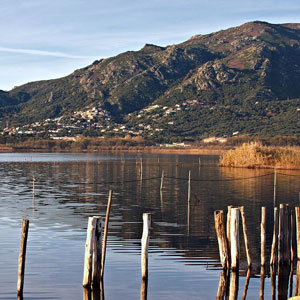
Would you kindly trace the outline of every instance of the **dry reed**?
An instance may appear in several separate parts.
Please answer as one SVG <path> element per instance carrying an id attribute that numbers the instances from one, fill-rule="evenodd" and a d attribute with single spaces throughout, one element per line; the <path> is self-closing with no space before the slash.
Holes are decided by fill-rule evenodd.
<path id="1" fill-rule="evenodd" d="M 227 152 L 220 158 L 220 166 L 235 167 L 260 168 L 267 168 L 290 169 L 300 169 L 300 153 L 299 149 L 294 148 L 290 147 L 284 147 L 264 146 L 260 143 L 252 143 L 245 143 L 241 146 Z"/>

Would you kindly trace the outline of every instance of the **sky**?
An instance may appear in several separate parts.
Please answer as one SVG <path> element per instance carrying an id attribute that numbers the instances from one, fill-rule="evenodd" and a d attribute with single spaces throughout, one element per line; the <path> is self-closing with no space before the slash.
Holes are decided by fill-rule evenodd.
<path id="1" fill-rule="evenodd" d="M 0 89 L 7 90 L 28 82 L 62 77 L 71 73 L 75 70 L 86 66 L 98 59 L 114 56 L 127 50 L 138 50 L 148 43 L 164 46 L 182 42 L 196 34 L 204 34 L 239 25 L 249 21 L 259 20 L 274 23 L 300 23 L 300 0 L 294 0 L 162 0 L 37 0 L 0 0 L 0 9 L 1 13 L 0 24 Z"/>

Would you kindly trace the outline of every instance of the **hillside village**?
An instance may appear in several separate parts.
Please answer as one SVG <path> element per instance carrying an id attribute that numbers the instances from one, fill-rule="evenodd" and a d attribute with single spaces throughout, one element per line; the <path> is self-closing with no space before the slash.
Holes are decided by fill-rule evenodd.
<path id="1" fill-rule="evenodd" d="M 74 111 L 71 116 L 63 116 L 55 118 L 49 118 L 41 122 L 36 122 L 31 124 L 27 124 L 23 126 L 8 126 L 0 132 L 1 135 L 18 136 L 24 136 L 49 138 L 55 140 L 69 140 L 74 141 L 83 135 L 87 136 L 110 137 L 141 136 L 145 138 L 150 138 L 156 134 L 162 132 L 165 127 L 172 127 L 174 123 L 172 116 L 179 112 L 188 111 L 194 106 L 202 105 L 208 107 L 197 100 L 188 100 L 182 103 L 171 106 L 165 106 L 156 104 L 147 107 L 137 112 L 128 114 L 124 123 L 118 123 L 113 120 L 108 111 L 94 106 L 86 111 Z M 226 137 L 211 137 L 202 140 L 207 143 L 214 142 L 226 143 Z M 237 135 L 239 132 L 233 132 L 233 135 Z M 214 109 L 213 105 L 210 109 Z"/>

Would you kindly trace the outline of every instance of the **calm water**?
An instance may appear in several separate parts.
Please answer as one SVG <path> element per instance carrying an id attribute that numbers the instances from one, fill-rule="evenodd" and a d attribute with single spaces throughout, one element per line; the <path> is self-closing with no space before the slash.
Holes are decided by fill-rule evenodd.
<path id="1" fill-rule="evenodd" d="M 260 210 L 262 205 L 267 206 L 267 254 L 271 244 L 273 220 L 273 175 L 271 170 L 253 170 L 218 168 L 218 156 L 201 156 L 201 163 L 199 167 L 199 156 L 188 155 L 78 154 L 0 154 L 0 194 L 1 198 L 0 221 L 0 299 L 16 299 L 17 268 L 22 218 L 30 219 L 25 278 L 24 299 L 82 299 L 82 283 L 85 239 L 88 216 L 95 215 L 105 216 L 109 188 L 113 190 L 113 195 L 105 270 L 104 287 L 105 299 L 139 299 L 141 281 L 140 268 L 140 240 L 142 232 L 142 212 L 152 212 L 152 226 L 149 259 L 148 299 L 215 299 L 221 274 L 213 216 L 214 209 L 226 209 L 228 205 L 244 205 L 249 235 L 250 248 L 254 269 L 250 282 L 247 299 L 258 299 L 260 282 L 258 266 L 260 254 Z M 288 203 L 293 206 L 299 205 L 300 171 L 281 171 L 277 178 L 277 203 Z M 239 279 L 239 299 L 243 294 L 246 257 L 243 245 L 241 242 L 241 275 Z M 191 206 L 188 214 L 187 195 L 189 170 L 191 170 Z M 270 278 L 265 279 L 265 299 L 271 299 Z M 160 194 L 160 177 L 163 169 L 165 176 L 162 198 Z M 35 198 L 33 199 L 32 181 L 35 177 Z M 140 181 L 141 159 L 143 181 Z"/>

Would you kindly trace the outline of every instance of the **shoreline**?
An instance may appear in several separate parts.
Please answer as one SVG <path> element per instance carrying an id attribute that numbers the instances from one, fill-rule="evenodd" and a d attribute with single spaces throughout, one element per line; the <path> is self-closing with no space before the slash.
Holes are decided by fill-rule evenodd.
<path id="1" fill-rule="evenodd" d="M 224 153 L 230 149 L 206 148 L 171 148 L 149 147 L 140 148 L 138 147 L 127 148 L 121 149 L 123 148 L 115 149 L 114 147 L 110 148 L 108 147 L 104 147 L 100 149 L 69 149 L 61 150 L 63 149 L 36 148 L 18 147 L 7 146 L 3 147 L 0 147 L 0 153 L 91 153 L 112 152 L 119 153 L 117 152 L 128 153 L 137 153 L 170 154 L 180 154 L 203 155 L 220 155 Z"/>

